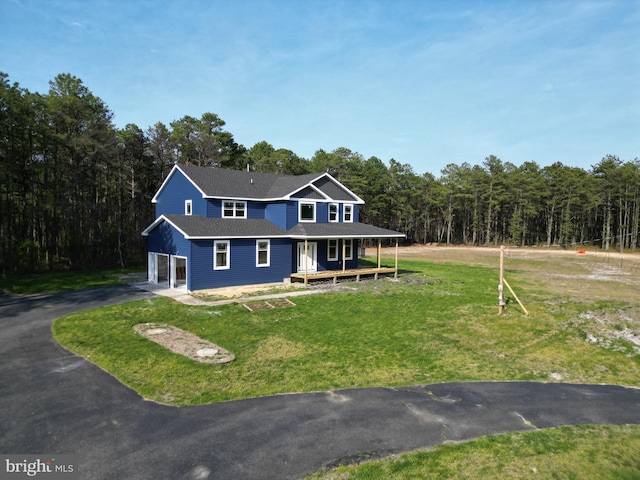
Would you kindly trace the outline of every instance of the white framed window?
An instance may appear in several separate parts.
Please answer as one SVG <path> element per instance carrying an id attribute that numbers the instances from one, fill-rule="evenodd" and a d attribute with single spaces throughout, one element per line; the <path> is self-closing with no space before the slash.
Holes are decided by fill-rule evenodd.
<path id="1" fill-rule="evenodd" d="M 184 214 L 188 216 L 192 215 L 192 200 L 185 200 L 185 207 Z"/>
<path id="2" fill-rule="evenodd" d="M 270 266 L 270 240 L 258 239 L 256 242 L 256 267 L 266 267 Z"/>
<path id="3" fill-rule="evenodd" d="M 329 203 L 328 206 L 328 216 L 329 222 L 338 222 L 339 220 L 339 204 L 335 203 Z"/>
<path id="4" fill-rule="evenodd" d="M 328 261 L 337 261 L 338 259 L 338 240 L 336 239 L 329 239 L 328 242 L 328 248 L 327 257 Z"/>
<path id="5" fill-rule="evenodd" d="M 345 260 L 352 260 L 353 258 L 353 239 L 346 239 L 344 240 L 343 240 L 345 248 Z"/>
<path id="6" fill-rule="evenodd" d="M 316 204 L 313 202 L 299 202 L 299 222 L 316 222 Z"/>
<path id="7" fill-rule="evenodd" d="M 247 218 L 246 214 L 247 206 L 247 201 L 236 201 L 226 200 L 222 202 L 222 218 Z"/>
<path id="8" fill-rule="evenodd" d="M 351 204 L 344 204 L 343 209 L 343 222 L 349 223 L 353 222 L 353 205 Z"/>
<path id="9" fill-rule="evenodd" d="M 224 270 L 230 268 L 230 240 L 215 240 L 214 243 L 214 270 Z"/>

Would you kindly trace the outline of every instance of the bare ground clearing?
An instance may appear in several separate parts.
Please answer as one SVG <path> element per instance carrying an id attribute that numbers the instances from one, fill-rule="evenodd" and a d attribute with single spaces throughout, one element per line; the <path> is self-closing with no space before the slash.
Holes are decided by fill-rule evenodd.
<path id="1" fill-rule="evenodd" d="M 505 249 L 505 276 L 517 289 L 527 305 L 539 303 L 549 306 L 571 303 L 594 304 L 598 301 L 620 302 L 623 307 L 607 309 L 595 308 L 580 315 L 572 323 L 582 329 L 587 341 L 608 349 L 623 351 L 631 355 L 640 355 L 640 253 L 609 252 L 596 249 L 588 249 L 582 254 L 578 249 L 568 250 L 553 248 L 512 248 Z M 441 263 L 460 263 L 496 268 L 496 286 L 497 290 L 500 249 L 492 247 L 442 246 L 411 246 L 398 248 L 399 258 L 422 260 Z M 382 256 L 390 257 L 395 255 L 395 248 L 384 248 Z M 631 344 L 631 349 L 618 344 L 620 339 Z M 375 256 L 375 249 L 370 249 L 366 254 Z"/>

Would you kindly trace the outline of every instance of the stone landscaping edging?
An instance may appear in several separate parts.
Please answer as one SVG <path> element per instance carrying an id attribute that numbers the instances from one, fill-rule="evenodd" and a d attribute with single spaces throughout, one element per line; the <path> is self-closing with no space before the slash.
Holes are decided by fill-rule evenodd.
<path id="1" fill-rule="evenodd" d="M 203 339 L 192 333 L 168 324 L 162 323 L 145 323 L 135 325 L 132 327 L 135 332 L 173 352 L 200 363 L 215 364 L 223 364 L 231 362 L 235 359 L 235 355 L 227 350 L 213 343 Z"/>

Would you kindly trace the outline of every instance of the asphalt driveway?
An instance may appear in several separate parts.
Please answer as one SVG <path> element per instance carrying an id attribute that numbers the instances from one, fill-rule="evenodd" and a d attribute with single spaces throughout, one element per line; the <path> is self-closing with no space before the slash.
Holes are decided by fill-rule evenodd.
<path id="1" fill-rule="evenodd" d="M 126 286 L 26 298 L 0 297 L 0 453 L 79 454 L 79 479 L 296 479 L 326 466 L 439 444 L 447 440 L 463 440 L 489 434 L 573 424 L 640 424 L 640 389 L 603 385 L 581 385 L 508 382 L 451 383 L 391 389 L 376 388 L 275 396 L 193 407 L 171 407 L 147 401 L 93 364 L 63 349 L 53 340 L 50 328 L 54 319 L 77 310 L 149 297 L 154 294 Z"/>

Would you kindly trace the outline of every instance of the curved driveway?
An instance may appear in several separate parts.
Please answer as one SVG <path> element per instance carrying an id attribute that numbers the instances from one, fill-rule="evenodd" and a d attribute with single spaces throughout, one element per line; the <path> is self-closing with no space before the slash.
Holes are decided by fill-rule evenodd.
<path id="1" fill-rule="evenodd" d="M 0 296 L 0 453 L 79 454 L 79 479 L 296 479 L 328 465 L 365 459 L 442 443 L 447 440 L 463 440 L 489 434 L 573 424 L 640 424 L 640 390 L 615 386 L 550 384 L 521 382 L 450 383 L 392 389 L 376 388 L 275 396 L 193 407 L 171 407 L 147 401 L 96 366 L 60 347 L 52 338 L 50 329 L 53 319 L 78 310 L 153 296 L 130 287 L 110 288 L 19 299 Z"/>

